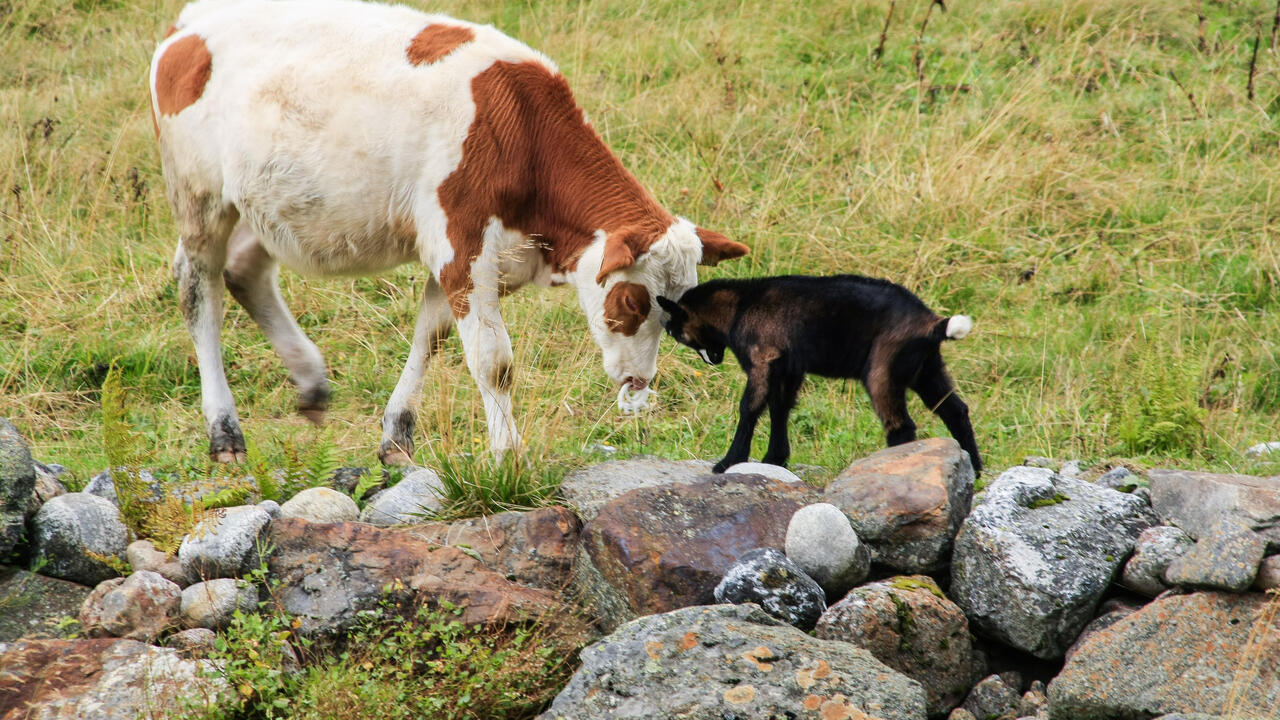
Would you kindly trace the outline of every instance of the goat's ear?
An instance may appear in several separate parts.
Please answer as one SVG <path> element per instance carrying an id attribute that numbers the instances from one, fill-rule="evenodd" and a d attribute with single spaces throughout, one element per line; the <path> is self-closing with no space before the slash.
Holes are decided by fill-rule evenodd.
<path id="1" fill-rule="evenodd" d="M 724 260 L 733 259 L 746 255 L 749 251 L 748 246 L 731 240 L 724 235 L 702 228 L 697 228 L 697 233 L 702 243 L 703 249 L 700 265 L 715 265 Z"/>
<path id="2" fill-rule="evenodd" d="M 615 231 L 607 236 L 600 270 L 596 279 L 598 284 L 603 286 L 609 273 L 624 269 L 633 265 L 639 255 L 647 251 L 656 239 L 653 235 L 633 227 L 627 227 Z"/>
<path id="3" fill-rule="evenodd" d="M 660 295 L 657 298 L 659 306 L 665 311 L 675 317 L 682 317 L 687 314 L 684 309 L 675 301 Z"/>

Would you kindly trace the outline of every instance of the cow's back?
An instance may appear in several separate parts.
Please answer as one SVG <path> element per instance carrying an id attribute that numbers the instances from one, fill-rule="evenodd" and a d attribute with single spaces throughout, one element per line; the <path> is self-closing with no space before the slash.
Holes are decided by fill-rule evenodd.
<path id="1" fill-rule="evenodd" d="M 211 195 L 236 206 L 271 253 L 296 270 L 326 274 L 369 272 L 418 258 L 435 265 L 449 249 L 416 246 L 419 233 L 444 240 L 444 219 L 435 190 L 457 166 L 474 114 L 470 80 L 496 61 L 551 63 L 545 57 L 490 27 L 400 7 L 333 0 L 204 0 L 188 5 L 153 59 L 151 81 L 162 158 L 169 187 L 194 195 Z M 208 65 L 202 79 L 198 65 Z"/>

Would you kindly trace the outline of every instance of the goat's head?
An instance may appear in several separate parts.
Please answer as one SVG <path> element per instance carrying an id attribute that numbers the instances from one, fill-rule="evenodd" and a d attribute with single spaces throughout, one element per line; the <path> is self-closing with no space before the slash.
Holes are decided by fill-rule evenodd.
<path id="1" fill-rule="evenodd" d="M 663 327 L 676 341 L 697 351 L 705 362 L 712 365 L 718 365 L 723 361 L 727 339 L 725 333 L 706 321 L 696 312 L 678 302 L 663 296 L 658 296 L 657 300 L 666 317 L 662 322 Z"/>
<path id="2" fill-rule="evenodd" d="M 711 265 L 747 254 L 748 248 L 717 233 L 696 228 L 690 221 L 680 218 L 656 238 L 636 238 L 634 231 L 624 230 L 606 235 L 602 232 L 580 259 L 573 278 L 593 336 L 602 350 L 606 373 L 614 383 L 637 390 L 646 388 L 655 375 L 658 350 L 662 328 L 654 299 L 660 296 L 678 297 L 697 283 L 696 264 Z"/>

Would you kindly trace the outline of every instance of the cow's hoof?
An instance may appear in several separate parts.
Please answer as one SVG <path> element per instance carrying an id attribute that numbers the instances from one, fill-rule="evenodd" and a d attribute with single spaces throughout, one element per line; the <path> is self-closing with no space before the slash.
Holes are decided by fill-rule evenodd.
<path id="1" fill-rule="evenodd" d="M 300 393 L 297 406 L 298 412 L 314 425 L 319 425 L 323 423 L 324 415 L 329 405 L 330 395 L 327 384 L 311 388 Z"/>
<path id="2" fill-rule="evenodd" d="M 210 450 L 210 459 L 216 463 L 244 463 L 247 459 L 246 451 L 241 450 L 238 451 L 227 449 L 221 450 Z"/>
<path id="3" fill-rule="evenodd" d="M 385 441 L 378 452 L 379 458 L 383 465 L 389 467 L 404 467 L 412 464 L 412 448 L 405 448 L 400 445 L 390 441 Z"/>
<path id="4" fill-rule="evenodd" d="M 298 407 L 298 412 L 312 424 L 318 426 L 323 425 L 325 413 L 324 409 Z"/>

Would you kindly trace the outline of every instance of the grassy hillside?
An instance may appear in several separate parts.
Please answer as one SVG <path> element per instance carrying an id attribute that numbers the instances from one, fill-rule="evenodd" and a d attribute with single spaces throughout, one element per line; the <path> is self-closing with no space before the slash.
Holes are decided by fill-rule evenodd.
<path id="1" fill-rule="evenodd" d="M 1032 454 L 1274 473 L 1280 464 L 1244 460 L 1241 449 L 1280 436 L 1280 206 L 1280 67 L 1271 0 L 1015 0 L 1001 3 L 949 2 L 946 11 L 923 0 L 852 2 L 512 2 L 445 0 L 430 7 L 495 25 L 556 58 L 600 132 L 623 161 L 670 209 L 752 246 L 748 259 L 701 271 L 704 277 L 800 272 L 859 272 L 902 281 L 942 313 L 965 312 L 977 320 L 974 334 L 944 350 L 993 470 Z M 30 435 L 38 458 L 67 464 L 81 479 L 105 466 L 98 392 L 112 362 L 120 366 L 133 422 L 159 468 L 204 468 L 206 450 L 193 349 L 178 313 L 168 266 L 176 239 L 148 116 L 144 77 L 152 49 L 182 4 L 173 0 L 4 0 L 0 9 L 0 410 Z M 623 452 L 717 459 L 728 446 L 744 377 L 733 362 L 708 370 L 693 353 L 664 340 L 657 387 L 661 408 L 641 418 L 621 418 L 572 291 L 526 287 L 504 305 L 516 348 L 518 421 L 535 452 L 567 465 L 599 459 L 598 442 Z M 317 279 L 281 274 L 289 306 L 328 357 L 336 403 L 324 429 L 297 418 L 286 372 L 244 311 L 231 304 L 224 333 L 228 372 L 247 436 L 268 454 L 329 444 L 350 464 L 375 464 L 381 412 L 405 358 L 423 269 L 409 266 L 375 279 Z M 837 469 L 883 442 L 863 389 L 852 383 L 812 378 L 793 422 L 793 462 Z M 423 393 L 418 459 L 485 447 L 483 412 L 455 335 L 428 371 Z M 914 397 L 910 406 L 924 435 L 946 434 Z M 1255 37 L 1260 38 L 1250 99 L 1248 88 Z"/>

